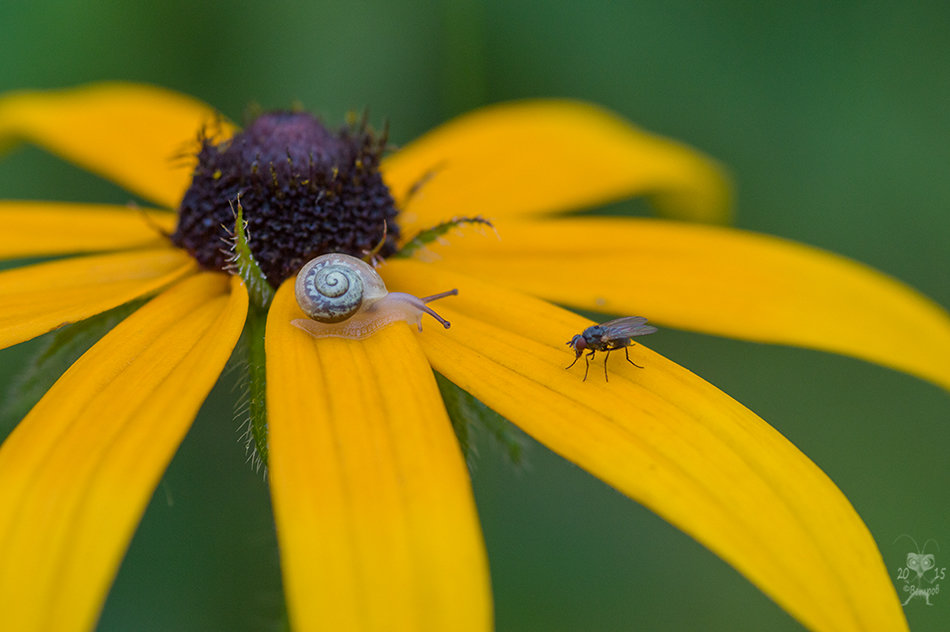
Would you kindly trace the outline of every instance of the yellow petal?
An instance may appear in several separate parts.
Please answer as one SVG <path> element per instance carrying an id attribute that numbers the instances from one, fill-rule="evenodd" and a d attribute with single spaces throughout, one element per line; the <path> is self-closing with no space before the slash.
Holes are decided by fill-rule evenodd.
<path id="1" fill-rule="evenodd" d="M 270 477 L 285 586 L 293 630 L 477 631 L 491 629 L 491 607 L 487 566 L 468 476 L 435 382 L 413 332 L 402 323 L 385 328 L 366 340 L 316 339 L 289 323 L 303 315 L 294 301 L 292 280 L 279 289 L 268 316 L 266 336 Z"/>
<path id="2" fill-rule="evenodd" d="M 157 249 L 73 258 L 0 272 L 0 349 L 24 341 L 67 324 L 80 321 L 154 291 L 196 269 L 195 261 L 183 251 L 170 248 Z"/>
<path id="3" fill-rule="evenodd" d="M 210 107 L 190 97 L 154 86 L 108 82 L 55 91 L 26 91 L 9 93 L 0 97 L 0 147 L 16 140 L 31 142 L 96 173 L 151 201 L 168 208 L 176 207 L 190 182 L 198 135 L 202 129 L 227 135 L 234 131 Z"/>
<path id="4" fill-rule="evenodd" d="M 417 193 L 403 207 L 400 223 L 417 230 L 454 216 L 481 215 L 494 219 L 525 214 L 578 209 L 638 195 L 655 194 L 662 210 L 677 217 L 705 221 L 725 221 L 730 217 L 731 189 L 720 167 L 700 153 L 680 143 L 641 130 L 613 114 L 590 104 L 563 100 L 533 100 L 487 107 L 449 122 L 402 149 L 383 162 L 384 178 L 399 200 L 405 200 L 410 189 L 421 183 Z"/>
<path id="5" fill-rule="evenodd" d="M 80 631 L 92 629 L 130 538 L 157 483 L 230 354 L 242 329 L 247 307 L 246 291 L 235 282 L 229 297 L 225 275 L 205 273 L 181 282 L 130 316 L 79 359 L 48 392 L 0 448 L 0 603 L 5 629 L 27 632 L 35 630 Z"/>
<path id="6" fill-rule="evenodd" d="M 567 305 L 620 315 L 641 315 L 668 326 L 748 340 L 793 345 L 841 353 L 898 369 L 950 389 L 950 317 L 942 308 L 909 287 L 865 265 L 822 250 L 770 236 L 729 229 L 655 220 L 589 218 L 496 223 L 500 239 L 472 234 L 450 238 L 450 244 L 430 247 L 442 258 L 440 265 Z"/>
<path id="7" fill-rule="evenodd" d="M 15 201 L 0 201 L 0 258 L 30 257 L 122 249 L 167 243 L 161 232 L 169 233 L 174 230 L 176 219 L 175 214 L 151 209 L 137 209 L 107 205 L 52 202 Z"/>
<path id="8" fill-rule="evenodd" d="M 388 263 L 384 273 L 390 288 L 425 294 L 431 286 L 459 288 L 459 297 L 440 301 L 439 311 L 453 323 L 450 330 L 429 326 L 419 336 L 433 367 L 552 449 L 656 512 L 722 557 L 806 626 L 814 630 L 906 630 L 902 610 L 874 541 L 847 499 L 818 467 L 758 416 L 703 380 L 638 343 L 630 349 L 631 360 L 646 368 L 634 368 L 615 352 L 610 360 L 610 381 L 604 382 L 599 356 L 586 383 L 582 381 L 583 365 L 564 370 L 574 356 L 563 343 L 591 322 L 541 301 L 432 266 L 409 261 Z"/>

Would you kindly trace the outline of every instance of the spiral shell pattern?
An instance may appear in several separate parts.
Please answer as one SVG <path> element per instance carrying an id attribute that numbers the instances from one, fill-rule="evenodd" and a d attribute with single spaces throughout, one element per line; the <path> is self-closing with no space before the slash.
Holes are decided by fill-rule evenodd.
<path id="1" fill-rule="evenodd" d="M 364 298 L 364 285 L 359 271 L 352 266 L 330 257 L 318 257 L 304 266 L 298 275 L 296 283 L 296 297 L 301 309 L 312 319 L 327 323 L 335 323 L 348 319 L 360 309 Z"/>

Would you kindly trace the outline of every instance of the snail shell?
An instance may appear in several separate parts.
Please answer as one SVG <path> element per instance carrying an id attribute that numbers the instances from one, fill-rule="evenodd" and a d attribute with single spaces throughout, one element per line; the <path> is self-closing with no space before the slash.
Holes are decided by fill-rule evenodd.
<path id="1" fill-rule="evenodd" d="M 309 319 L 295 319 L 291 323 L 316 337 L 335 337 L 362 339 L 389 324 L 401 321 L 416 325 L 421 332 L 421 315 L 427 312 L 447 328 L 451 325 L 435 313 L 426 303 L 446 296 L 458 294 L 454 290 L 423 298 L 403 293 L 389 292 L 378 273 L 364 261 L 342 253 L 332 253 L 317 257 L 303 266 L 297 276 L 295 284 L 296 300 Z"/>
<path id="2" fill-rule="evenodd" d="M 312 319 L 324 323 L 334 323 L 346 320 L 358 312 L 366 300 L 376 300 L 386 295 L 387 290 L 379 275 L 365 262 L 345 254 L 335 253 L 320 256 L 308 262 L 299 272 L 296 279 L 295 290 L 298 303 L 303 311 Z"/>

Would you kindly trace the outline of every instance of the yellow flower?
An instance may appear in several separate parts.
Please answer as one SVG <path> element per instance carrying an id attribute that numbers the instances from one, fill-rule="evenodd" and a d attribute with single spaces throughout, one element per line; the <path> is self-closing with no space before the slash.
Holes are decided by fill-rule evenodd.
<path id="1" fill-rule="evenodd" d="M 301 316 L 290 281 L 280 285 L 266 318 L 266 366 L 269 474 L 291 624 L 294 630 L 488 630 L 493 625 L 488 568 L 466 469 L 431 370 L 436 370 L 561 455 L 653 510 L 725 559 L 801 622 L 813 630 L 901 630 L 907 625 L 875 544 L 852 506 L 822 471 L 758 416 L 690 372 L 639 344 L 630 353 L 643 370 L 612 361 L 610 383 L 563 369 L 573 356 L 563 343 L 592 323 L 553 304 L 648 317 L 659 324 L 753 340 L 799 345 L 853 355 L 950 386 L 950 321 L 941 309 L 902 285 L 855 262 L 775 238 L 704 225 L 645 219 L 562 216 L 563 212 L 640 194 L 654 194 L 670 213 L 697 220 L 724 216 L 729 192 L 716 166 L 682 145 L 646 134 L 598 108 L 568 101 L 531 101 L 487 108 L 451 122 L 385 159 L 380 173 L 401 207 L 397 221 L 403 239 L 450 216 L 485 215 L 493 220 L 501 240 L 470 235 L 431 247 L 438 261 L 388 259 L 379 269 L 389 288 L 421 296 L 457 286 L 460 295 L 438 303 L 452 328 L 391 326 L 364 340 L 316 339 L 290 324 Z M 0 343 L 4 348 L 145 296 L 151 299 L 106 335 L 65 373 L 0 447 L 0 609 L 9 630 L 91 630 L 145 503 L 240 336 L 248 310 L 248 294 L 240 278 L 205 270 L 155 230 L 173 231 L 177 220 L 171 211 L 138 212 L 100 205 L 8 201 L 0 203 L 0 257 L 78 255 L 0 273 Z M 153 87 L 104 83 L 74 90 L 16 93 L 0 98 L 0 146 L 24 139 L 85 167 L 166 209 L 178 209 L 192 172 L 175 159 L 216 116 L 205 104 Z M 437 172 L 410 199 L 410 190 L 433 168 Z M 878 338 L 885 322 L 889 341 Z"/>

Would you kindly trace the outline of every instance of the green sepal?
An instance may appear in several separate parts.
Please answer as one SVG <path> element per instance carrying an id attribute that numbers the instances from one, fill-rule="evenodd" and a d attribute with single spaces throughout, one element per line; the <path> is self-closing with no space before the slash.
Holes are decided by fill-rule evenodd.
<path id="1" fill-rule="evenodd" d="M 247 415 L 247 448 L 254 468 L 267 467 L 268 458 L 267 435 L 265 347 L 264 342 L 267 311 L 276 292 L 263 274 L 249 246 L 249 235 L 241 201 L 239 196 L 235 203 L 235 223 L 231 236 L 231 257 L 228 269 L 244 281 L 249 297 L 248 313 L 241 343 L 245 375 L 243 380 L 245 393 L 236 412 L 240 415 Z"/>
<path id="2" fill-rule="evenodd" d="M 5 436 L 30 410 L 73 363 L 117 324 L 145 303 L 145 298 L 125 304 L 76 323 L 58 329 L 39 338 L 40 347 L 31 360 L 26 363 L 24 368 L 13 380 L 0 409 L 0 437 Z"/>
<path id="3" fill-rule="evenodd" d="M 474 432 L 487 432 L 502 448 L 509 461 L 515 466 L 523 465 L 525 440 L 524 435 L 513 425 L 466 391 L 460 388 L 439 373 L 435 373 L 436 380 L 456 435 L 470 470 L 478 456 Z"/>
<path id="4" fill-rule="evenodd" d="M 480 216 L 474 216 L 470 217 L 455 217 L 447 221 L 438 224 L 430 228 L 422 230 L 414 237 L 408 241 L 392 256 L 398 258 L 406 258 L 411 257 L 414 253 L 440 238 L 454 228 L 470 224 L 474 224 L 488 227 L 494 230 L 493 224 L 488 220 Z"/>
<path id="5" fill-rule="evenodd" d="M 247 223 L 243 215 L 243 209 L 239 195 L 236 201 L 235 220 L 233 231 L 229 231 L 231 236 L 231 257 L 229 261 L 229 270 L 243 280 L 248 292 L 250 303 L 262 308 L 268 308 L 273 297 L 276 292 L 265 277 L 252 253 L 248 243 L 250 237 L 247 230 Z"/>
<path id="6" fill-rule="evenodd" d="M 258 458 L 263 466 L 267 466 L 268 453 L 267 438 L 266 380 L 265 345 L 265 330 L 267 311 L 252 304 L 249 308 L 246 324 L 248 359 L 248 400 L 250 419 L 250 430 Z"/>
<path id="7" fill-rule="evenodd" d="M 237 387 L 240 393 L 235 403 L 235 419 L 246 447 L 249 461 L 255 470 L 266 468 L 268 459 L 267 436 L 266 387 L 265 343 L 264 339 L 267 311 L 250 303 L 243 331 L 232 357 L 232 363 L 229 368 L 238 372 L 239 376 Z"/>

